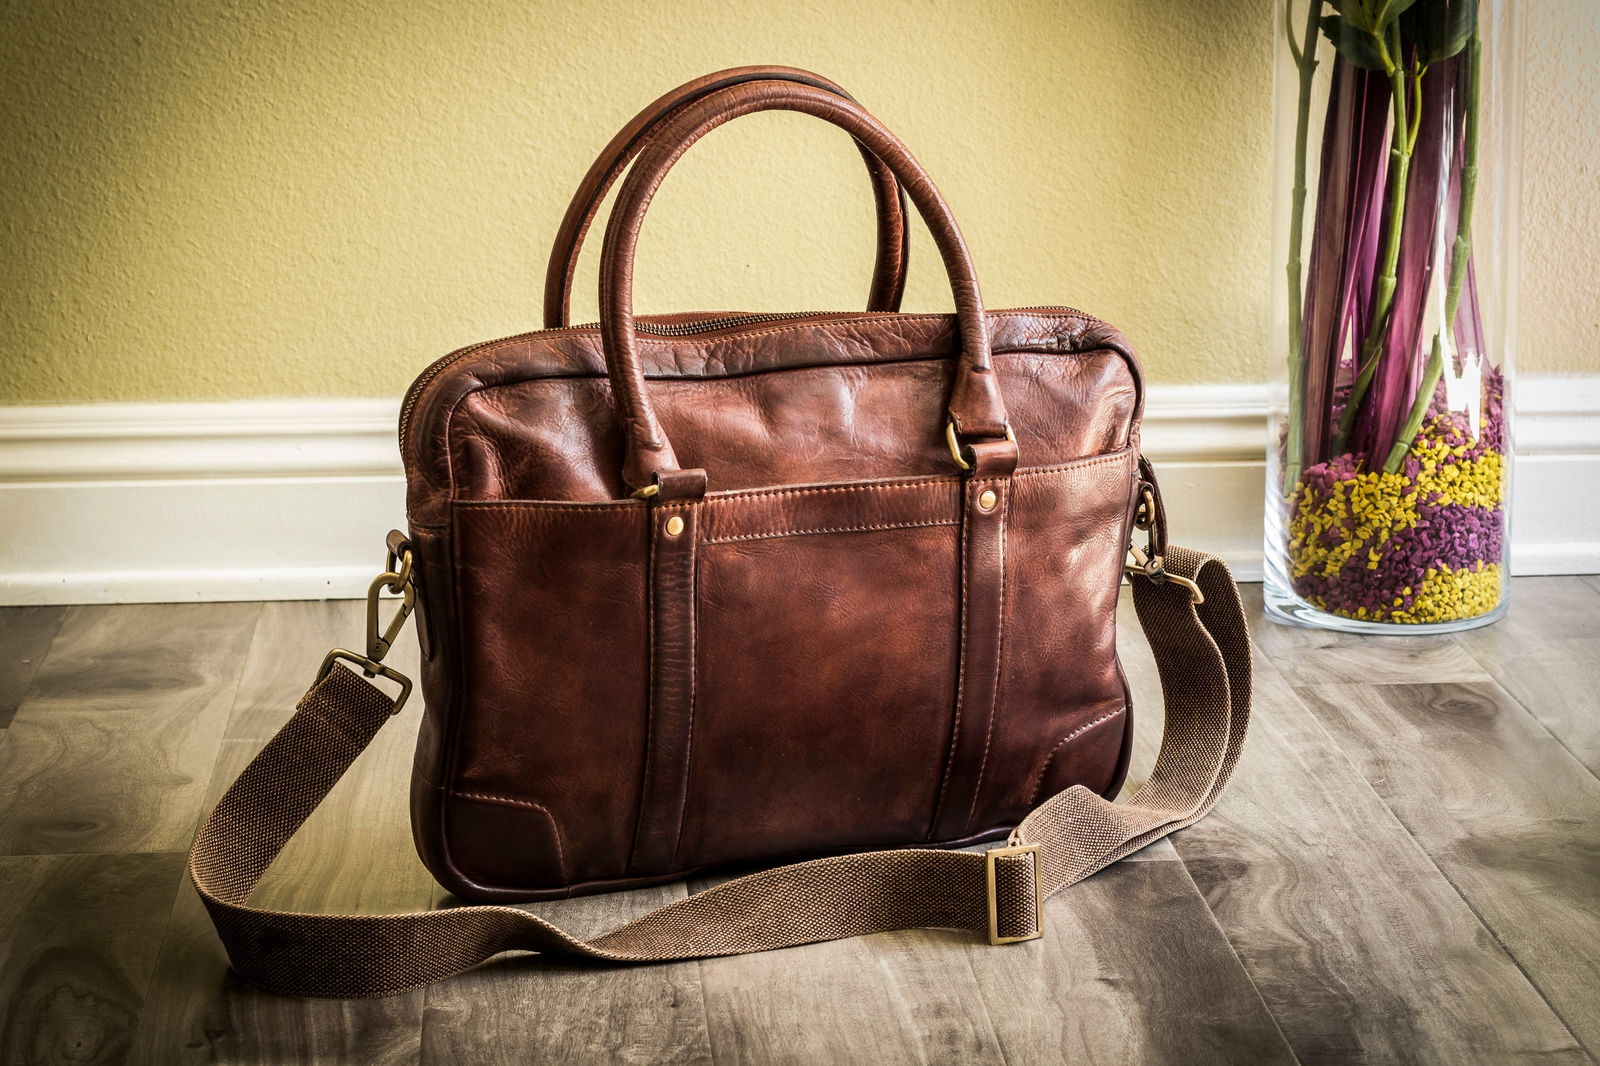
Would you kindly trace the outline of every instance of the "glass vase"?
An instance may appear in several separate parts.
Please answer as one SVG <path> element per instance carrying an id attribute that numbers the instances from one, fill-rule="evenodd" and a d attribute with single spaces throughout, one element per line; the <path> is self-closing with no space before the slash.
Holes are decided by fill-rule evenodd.
<path id="1" fill-rule="evenodd" d="M 1458 630 L 1491 623 L 1506 611 L 1518 175 L 1519 35 L 1514 0 L 1338 0 L 1279 0 L 1276 33 L 1273 318 L 1269 349 L 1273 366 L 1265 514 L 1265 604 L 1270 618 L 1348 631 L 1410 633 Z"/>

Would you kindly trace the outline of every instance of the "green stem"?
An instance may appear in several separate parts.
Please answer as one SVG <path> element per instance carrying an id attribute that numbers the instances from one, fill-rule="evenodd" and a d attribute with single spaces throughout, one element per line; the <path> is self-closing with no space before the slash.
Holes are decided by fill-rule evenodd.
<path id="1" fill-rule="evenodd" d="M 1386 459 L 1384 470 L 1390 473 L 1398 472 L 1425 417 L 1443 370 L 1446 344 L 1453 345 L 1453 330 L 1466 277 L 1471 250 L 1471 228 L 1478 178 L 1478 165 L 1481 39 L 1476 29 L 1467 47 L 1467 102 L 1464 116 L 1465 136 L 1456 236 L 1453 244 L 1450 275 L 1446 294 L 1443 327 L 1435 335 L 1423 378 L 1407 417 Z"/>
<path id="2" fill-rule="evenodd" d="M 1376 299 L 1368 334 L 1363 343 L 1357 374 L 1341 418 L 1334 448 L 1335 454 L 1347 450 L 1355 418 L 1374 375 L 1397 282 L 1396 273 L 1406 202 L 1407 179 L 1411 157 L 1412 139 L 1407 116 L 1405 72 L 1401 63 L 1398 26 L 1390 23 L 1393 53 L 1380 34 L 1374 37 L 1390 81 L 1394 115 L 1391 154 L 1393 162 L 1386 224 L 1387 228 L 1381 271 L 1376 282 Z M 1415 77 L 1420 81 L 1420 70 Z"/>
<path id="3" fill-rule="evenodd" d="M 1303 461 L 1305 415 L 1304 392 L 1302 257 L 1304 218 L 1307 197 L 1306 174 L 1310 105 L 1318 39 L 1318 22 L 1323 0 L 1308 0 L 1303 45 L 1297 49 L 1292 30 L 1288 30 L 1290 49 L 1299 70 L 1299 85 L 1287 274 L 1289 305 L 1288 341 L 1289 405 L 1283 486 L 1285 494 L 1292 493 L 1299 479 Z M 1285 24 L 1288 29 L 1291 0 L 1285 0 Z"/>

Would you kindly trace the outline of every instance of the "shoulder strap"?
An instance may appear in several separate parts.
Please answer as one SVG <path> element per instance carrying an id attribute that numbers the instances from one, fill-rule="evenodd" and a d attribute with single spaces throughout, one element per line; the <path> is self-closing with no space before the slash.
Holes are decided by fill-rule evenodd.
<path id="1" fill-rule="evenodd" d="M 336 915 L 275 912 L 251 908 L 247 898 L 285 844 L 392 715 L 398 704 L 353 671 L 334 663 L 304 696 L 293 716 L 232 785 L 202 826 L 189 856 L 190 875 L 241 978 L 266 990 L 299 996 L 366 997 L 395 994 L 453 975 L 507 951 L 546 951 L 618 962 L 648 962 L 732 955 L 910 927 L 949 927 L 983 932 L 996 944 L 1042 935 L 1042 899 L 1203 816 L 1213 805 L 1235 767 L 1250 709 L 1250 645 L 1237 589 L 1221 560 L 1174 546 L 1151 564 L 1130 571 L 1136 610 L 1154 651 L 1167 706 L 1161 754 L 1147 781 L 1127 803 L 1114 804 L 1077 785 L 1041 803 L 1013 832 L 1006 845 L 983 853 L 909 848 L 826 858 L 757 872 L 684 898 L 593 939 L 578 939 L 528 911 L 508 906 L 474 906 L 395 915 Z"/>

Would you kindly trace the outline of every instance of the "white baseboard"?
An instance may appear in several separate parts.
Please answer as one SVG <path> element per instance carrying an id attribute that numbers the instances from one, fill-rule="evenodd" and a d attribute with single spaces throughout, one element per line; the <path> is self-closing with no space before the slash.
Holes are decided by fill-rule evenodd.
<path id="1" fill-rule="evenodd" d="M 0 604 L 323 598 L 360 596 L 382 560 L 382 536 L 390 527 L 404 527 L 404 490 L 395 441 L 396 400 L 303 400 L 0 408 Z M 1143 445 L 1159 471 L 1176 540 L 1223 555 L 1242 579 L 1261 577 L 1261 528 L 1268 393 L 1265 386 L 1156 386 L 1149 390 Z M 1600 377 L 1519 381 L 1516 402 L 1512 568 L 1518 574 L 1600 572 Z"/>

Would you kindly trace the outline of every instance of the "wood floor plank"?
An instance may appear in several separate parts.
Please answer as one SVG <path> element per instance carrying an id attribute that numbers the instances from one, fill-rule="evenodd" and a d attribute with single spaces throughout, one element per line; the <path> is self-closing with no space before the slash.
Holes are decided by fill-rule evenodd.
<path id="1" fill-rule="evenodd" d="M 0 731 L 9 725 L 62 621 L 66 608 L 59 606 L 31 606 L 0 608 Z"/>
<path id="2" fill-rule="evenodd" d="M 428 989 L 423 1027 L 423 1062 L 431 1064 L 524 1064 L 532 1062 L 701 1064 L 712 1062 L 698 967 L 694 962 L 632 967 L 604 966 L 569 960 L 532 956 L 502 960 Z M 630 918 L 683 896 L 685 887 L 680 884 L 531 905 L 528 909 L 580 935 L 591 935 L 623 923 Z"/>
<path id="3" fill-rule="evenodd" d="M 1321 723 L 1355 759 L 1363 775 L 1509 952 L 1591 1054 L 1600 1053 L 1600 853 L 1600 783 L 1493 682 L 1375 686 L 1324 686 L 1300 692 Z"/>
<path id="4" fill-rule="evenodd" d="M 1046 937 L 1036 942 L 1000 947 L 967 941 L 965 949 L 1007 1063 L 1101 1062 L 1248 1063 L 1294 1062 L 1294 1055 L 1180 861 L 1149 861 L 1116 865 L 1060 893 L 1047 904 Z"/>
<path id="5" fill-rule="evenodd" d="M 712 1050 L 718 1062 L 805 1063 L 859 1061 L 879 1063 L 996 1062 L 1002 1059 L 998 1039 L 964 952 L 968 937 L 949 930 L 907 930 L 758 954 L 704 961 L 700 968 Z"/>
<path id="6" fill-rule="evenodd" d="M 68 612 L 21 708 L 0 740 L 0 855 L 100 852 L 180 852 L 186 850 L 261 605 L 207 603 L 73 608 Z"/>
<path id="7" fill-rule="evenodd" d="M 1600 588 L 1590 579 L 1571 577 L 1523 578 L 1514 581 L 1509 614 L 1496 625 L 1459 634 L 1456 638 L 1499 683 L 1596 777 L 1600 777 L 1600 628 Z"/>
<path id="8" fill-rule="evenodd" d="M 1594 776 L 1600 779 L 1600 642 L 1566 642 L 1531 651 L 1526 655 L 1500 661 L 1491 668 L 1497 681 L 1567 749 Z"/>
<path id="9" fill-rule="evenodd" d="M 309 685 L 327 652 L 335 646 L 361 650 L 364 641 L 365 601 L 357 600 L 271 602 L 264 604 L 225 733 L 226 739 L 264 741 L 274 734 Z M 411 678 L 417 679 L 415 634 L 407 629 L 386 661 Z"/>
<path id="10" fill-rule="evenodd" d="M 1377 684 L 1410 681 L 1422 677 L 1442 681 L 1483 681 L 1489 676 L 1482 665 L 1459 644 L 1447 638 L 1428 636 L 1351 634 L 1277 624 L 1262 620 L 1252 631 L 1267 660 L 1292 685 L 1343 683 Z"/>
<path id="11" fill-rule="evenodd" d="M 167 921 L 173 889 L 181 876 L 183 855 L 146 853 L 122 855 L 33 856 L 0 858 L 0 882 L 8 899 L 0 914 L 0 1063 L 122 1062 L 127 1058 L 156 951 Z"/>
<path id="12" fill-rule="evenodd" d="M 1600 590 L 1591 581 L 1579 576 L 1520 577 L 1512 582 L 1508 613 L 1495 624 L 1457 634 L 1455 639 L 1470 650 L 1491 649 L 1505 660 L 1523 655 L 1548 642 L 1578 640 L 1600 641 Z M 1488 665 L 1500 660 L 1491 659 Z"/>
<path id="13" fill-rule="evenodd" d="M 375 1000 L 337 1001 L 290 999 L 259 992 L 231 976 L 222 948 L 191 885 L 181 885 L 134 1044 L 134 1062 L 411 1063 L 419 1059 L 423 992 Z M 412 752 L 422 708 L 418 700 L 387 726 L 282 852 L 251 901 L 260 906 L 290 910 L 380 913 L 427 909 L 434 894 L 433 881 L 416 856 L 410 833 L 407 794 Z M 250 739 L 224 741 L 208 783 L 204 807 L 209 808 L 288 715 L 314 672 L 324 647 L 306 665 L 307 651 L 324 643 L 323 621 L 348 613 L 348 604 L 289 603 L 272 605 L 273 622 L 257 631 L 229 730 L 261 734 Z M 277 670 L 263 660 L 295 662 L 301 670 Z M 397 662 L 408 653 L 397 647 Z"/>
<path id="14" fill-rule="evenodd" d="M 1232 783 L 1211 816 L 1171 838 L 1297 1056 L 1303 1062 L 1382 1061 L 1499 1061 L 1516 1054 L 1538 1054 L 1583 1061 L 1576 1042 L 1369 785 L 1358 769 L 1275 671 L 1281 660 L 1271 650 L 1302 641 L 1324 648 L 1323 634 L 1291 629 L 1285 642 L 1261 613 L 1258 594 L 1247 598 L 1255 638 L 1255 707 L 1248 740 Z M 1136 701 L 1150 707 L 1159 689 L 1153 659 L 1138 645 L 1121 647 Z M 1458 662 L 1411 647 L 1388 662 L 1444 663 L 1446 672 L 1460 671 Z M 1348 670 L 1344 649 L 1329 656 L 1337 673 Z"/>
<path id="15" fill-rule="evenodd" d="M 70 609 L 0 745 L 0 1061 L 262 1062 L 797 1061 L 971 1062 L 1142 1061 L 1585 1061 L 1600 1028 L 1600 785 L 1594 778 L 1597 615 L 1584 613 L 1600 587 L 1586 578 L 1517 583 L 1511 615 L 1497 627 L 1451 638 L 1358 639 L 1264 625 L 1256 608 L 1258 713 L 1236 782 L 1211 818 L 1054 898 L 1044 941 L 994 948 L 952 931 L 910 931 L 733 959 L 629 968 L 513 958 L 408 997 L 346 1003 L 269 997 L 237 983 L 179 866 L 196 818 L 290 711 L 329 645 L 360 643 L 359 603 Z M 439 895 L 412 852 L 404 797 L 419 706 L 389 726 L 270 872 L 257 902 L 288 908 L 385 911 L 429 906 Z M 1122 639 L 1136 707 L 1132 787 L 1147 774 L 1162 727 L 1157 685 L 1130 614 Z M 531 907 L 584 933 L 601 929 L 683 893 L 682 885 Z M 416 648 L 408 635 L 393 658 L 414 672 Z"/>
<path id="16" fill-rule="evenodd" d="M 1302 1062 L 1384 1061 L 1497 1062 L 1525 1054 L 1582 1062 L 1582 1054 L 1572 1036 L 1431 861 L 1371 789 L 1367 781 L 1280 678 L 1258 678 L 1257 712 L 1235 781 L 1211 817 L 1175 836 L 1176 846 Z"/>

